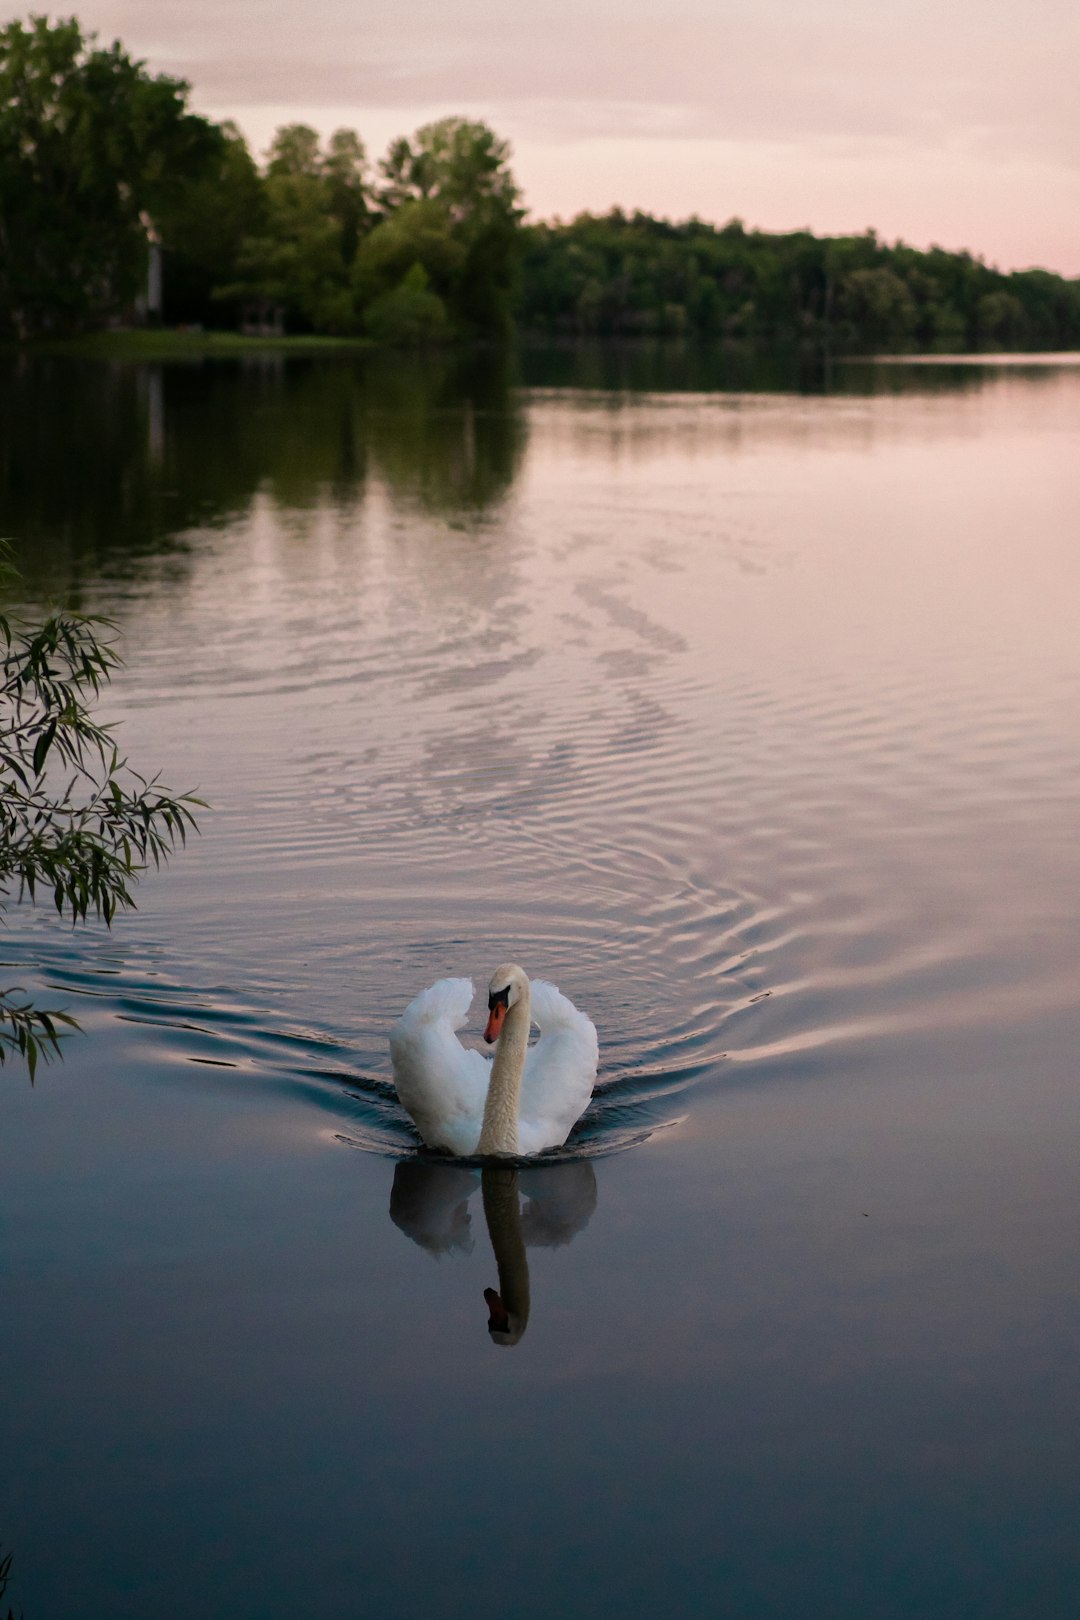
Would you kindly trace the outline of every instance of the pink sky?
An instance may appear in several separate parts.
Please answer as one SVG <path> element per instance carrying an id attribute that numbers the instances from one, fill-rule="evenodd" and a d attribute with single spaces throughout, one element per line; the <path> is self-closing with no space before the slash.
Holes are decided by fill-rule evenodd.
<path id="1" fill-rule="evenodd" d="M 78 8 L 83 25 L 122 43 L 152 69 L 189 78 L 197 110 L 235 119 L 258 151 L 281 122 L 302 120 L 325 132 L 342 125 L 357 129 L 376 158 L 392 137 L 449 112 L 484 118 L 513 143 L 513 168 L 534 218 L 624 206 L 680 218 L 692 213 L 720 222 L 734 215 L 762 228 L 845 232 L 874 226 L 884 238 L 970 249 L 1007 269 L 1036 264 L 1080 275 L 1080 8 L 1071 0 L 888 0 L 529 0 L 396 0 L 304 0 L 91 0 Z"/>

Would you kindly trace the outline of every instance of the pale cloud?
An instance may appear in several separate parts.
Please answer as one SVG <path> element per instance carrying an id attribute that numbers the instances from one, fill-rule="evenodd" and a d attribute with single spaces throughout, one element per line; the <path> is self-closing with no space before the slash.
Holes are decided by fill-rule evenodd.
<path id="1" fill-rule="evenodd" d="M 190 79 L 196 105 L 217 117 L 234 116 L 257 146 L 285 119 L 356 127 L 376 152 L 392 136 L 449 111 L 484 117 L 515 144 L 515 168 L 534 212 L 564 214 L 617 202 L 667 213 L 725 217 L 734 211 L 770 228 L 850 229 L 875 223 L 886 235 L 965 246 L 1011 264 L 1041 260 L 1073 274 L 1080 270 L 1080 234 L 1075 230 L 1080 123 L 1074 64 L 1080 55 L 1080 9 L 1061 0 L 1030 0 L 1023 8 L 1000 0 L 934 0 L 686 0 L 662 7 L 653 0 L 545 0 L 511 9 L 501 0 L 401 0 L 394 6 L 326 0 L 239 0 L 88 0 L 79 15 L 106 37 L 118 36 L 153 68 Z M 738 199 L 732 207 L 717 207 L 721 194 Z"/>

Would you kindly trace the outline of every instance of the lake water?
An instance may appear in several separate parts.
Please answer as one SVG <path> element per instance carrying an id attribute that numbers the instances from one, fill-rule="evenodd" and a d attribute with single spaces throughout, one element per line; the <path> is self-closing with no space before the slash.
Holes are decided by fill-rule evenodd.
<path id="1" fill-rule="evenodd" d="M 44 913 L 8 914 L 3 971 L 84 1025 L 33 1088 L 14 1066 L 0 1072 L 0 1554 L 14 1553 L 9 1598 L 31 1620 L 553 1617 L 951 1618 L 1072 1617 L 1080 1602 L 1080 1270 L 1076 1264 L 1080 1176 L 1080 365 L 849 366 L 817 379 L 641 349 L 443 360 L 258 360 L 159 368 L 9 359 L 0 375 L 0 530 L 14 538 L 30 607 L 58 598 L 116 621 L 127 665 L 101 705 L 133 761 L 210 800 L 198 840 L 139 888 L 139 913 L 74 933 Z M 594 1105 L 553 1163 L 492 1175 L 424 1158 L 390 1088 L 386 1031 L 417 989 L 448 973 L 486 979 L 506 956 L 560 985 L 597 1022 L 602 1064 Z M 513 1347 L 489 1336 L 483 1290 L 502 1279 L 528 1323 Z"/>

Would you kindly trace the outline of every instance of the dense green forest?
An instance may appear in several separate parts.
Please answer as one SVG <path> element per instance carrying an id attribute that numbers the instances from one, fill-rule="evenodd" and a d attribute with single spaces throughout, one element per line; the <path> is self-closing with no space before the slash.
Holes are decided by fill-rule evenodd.
<path id="1" fill-rule="evenodd" d="M 357 133 L 339 129 L 324 145 L 315 131 L 297 123 L 279 129 L 263 166 L 257 166 L 238 130 L 191 114 L 184 81 L 149 74 L 116 44 L 103 49 L 71 19 L 55 23 L 34 17 L 0 28 L 0 332 L 22 339 L 88 330 L 144 310 L 170 322 L 232 327 L 243 324 L 411 343 L 508 334 L 520 252 L 520 211 L 507 145 L 482 123 L 448 117 L 395 142 L 373 170 Z M 148 267 L 160 263 L 160 290 L 148 282 Z"/>
<path id="2" fill-rule="evenodd" d="M 819 238 L 806 231 L 778 234 L 746 229 L 738 219 L 718 228 L 695 219 L 677 224 L 615 210 L 603 217 L 581 216 L 566 225 L 538 225 L 526 228 L 517 317 L 526 329 L 552 333 L 705 335 L 763 342 L 830 347 L 837 351 L 1066 348 L 1080 345 L 1080 283 L 1037 269 L 1005 275 L 969 254 L 885 244 L 871 231 L 853 237 Z"/>
<path id="3" fill-rule="evenodd" d="M 357 132 L 342 128 L 325 140 L 301 123 L 282 126 L 259 165 L 236 127 L 190 113 L 186 82 L 149 73 L 116 43 L 104 49 L 75 21 L 34 17 L 0 28 L 0 335 L 22 339 L 73 333 L 138 318 L 211 328 L 355 335 L 402 345 L 504 337 L 513 329 L 545 336 L 684 336 L 842 351 L 1080 348 L 1080 282 L 1037 269 L 1004 275 L 969 253 L 885 244 L 874 233 L 821 239 L 806 231 L 780 234 L 691 220 L 675 223 L 617 210 L 564 223 L 526 224 L 505 141 L 480 122 L 448 117 L 401 138 L 373 165 Z"/>

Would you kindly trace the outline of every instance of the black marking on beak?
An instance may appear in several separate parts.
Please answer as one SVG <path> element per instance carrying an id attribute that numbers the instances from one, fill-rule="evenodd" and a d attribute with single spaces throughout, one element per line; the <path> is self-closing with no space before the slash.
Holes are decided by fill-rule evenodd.
<path id="1" fill-rule="evenodd" d="M 498 1005 L 508 1009 L 509 1001 L 510 986 L 509 985 L 502 989 L 489 994 L 488 1004 L 489 1012 L 494 1010 Z"/>

